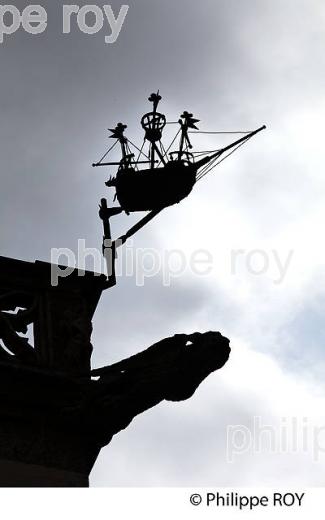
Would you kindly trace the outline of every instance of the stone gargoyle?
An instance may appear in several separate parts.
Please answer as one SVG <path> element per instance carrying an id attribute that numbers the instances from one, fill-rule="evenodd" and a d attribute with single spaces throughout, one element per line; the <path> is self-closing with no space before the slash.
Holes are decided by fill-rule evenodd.
<path id="1" fill-rule="evenodd" d="M 92 428 L 96 425 L 97 431 L 102 433 L 101 443 L 107 444 L 112 436 L 128 426 L 134 417 L 155 406 L 164 400 L 171 401 L 181 401 L 190 398 L 204 379 L 214 371 L 221 368 L 227 361 L 230 353 L 229 340 L 217 332 L 205 332 L 207 333 L 179 334 L 162 340 L 140 353 L 110 366 L 91 371 L 92 380 L 88 384 L 86 401 L 79 404 L 92 424 Z"/>

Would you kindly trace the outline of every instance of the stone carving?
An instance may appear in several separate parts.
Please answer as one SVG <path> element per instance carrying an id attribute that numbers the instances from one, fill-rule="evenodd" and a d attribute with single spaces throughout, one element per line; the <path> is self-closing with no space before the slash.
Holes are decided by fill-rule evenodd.
<path id="1" fill-rule="evenodd" d="M 164 400 L 173 401 L 182 401 L 190 398 L 204 379 L 214 371 L 221 368 L 227 361 L 230 353 L 229 340 L 217 332 L 206 332 L 208 333 L 180 334 L 162 340 L 142 352 L 111 366 L 92 371 L 92 376 L 99 376 L 98 381 L 91 381 L 90 392 L 87 396 L 88 402 L 85 408 L 96 428 L 100 433 L 102 445 L 108 443 L 112 436 L 128 426 L 134 417 Z"/>
<path id="2" fill-rule="evenodd" d="M 0 348 L 0 461 L 15 461 L 20 464 L 48 468 L 55 473 L 58 482 L 66 481 L 66 485 L 87 485 L 89 473 L 102 447 L 108 444 L 114 435 L 128 426 L 134 417 L 155 406 L 163 400 L 178 401 L 190 398 L 204 379 L 227 362 L 230 350 L 228 340 L 216 332 L 180 334 L 162 340 L 141 352 L 110 366 L 92 370 L 90 364 L 92 348 L 91 343 L 92 317 L 102 291 L 108 286 L 106 277 L 86 272 L 81 278 L 76 271 L 53 288 L 50 282 L 50 265 L 38 262 L 34 264 L 0 258 L 0 339 L 4 348 Z M 43 485 L 41 474 L 36 472 L 31 482 Z M 33 326 L 34 341 L 29 343 L 26 333 Z M 10 485 L 6 479 L 2 479 L 0 469 L 0 485 Z"/>

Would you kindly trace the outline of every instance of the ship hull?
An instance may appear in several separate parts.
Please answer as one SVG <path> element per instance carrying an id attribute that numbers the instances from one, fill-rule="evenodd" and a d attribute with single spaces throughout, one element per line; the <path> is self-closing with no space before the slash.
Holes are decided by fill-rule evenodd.
<path id="1" fill-rule="evenodd" d="M 196 180 L 196 174 L 197 170 L 193 164 L 186 164 L 182 162 L 177 161 L 166 164 L 166 166 L 159 168 L 136 171 L 132 169 L 120 170 L 117 174 L 114 184 L 116 188 L 116 196 L 123 210 L 128 212 L 156 210 L 176 204 L 189 195 L 192 190 Z"/>

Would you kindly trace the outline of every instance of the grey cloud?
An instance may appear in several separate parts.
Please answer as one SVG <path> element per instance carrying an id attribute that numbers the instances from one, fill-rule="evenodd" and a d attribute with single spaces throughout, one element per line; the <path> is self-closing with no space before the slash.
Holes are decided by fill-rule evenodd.
<path id="1" fill-rule="evenodd" d="M 288 141 L 286 126 L 299 111 L 313 112 L 321 105 L 324 87 L 324 48 L 323 7 L 321 2 L 308 0 L 206 0 L 202 2 L 143 0 L 129 1 L 130 9 L 117 43 L 104 45 L 104 31 L 91 38 L 74 29 L 70 35 L 61 35 L 61 1 L 43 0 L 42 4 L 48 10 L 49 24 L 46 34 L 35 37 L 20 32 L 8 38 L 0 48 L 1 70 L 0 98 L 1 198 L 1 254 L 29 260 L 50 260 L 50 247 L 69 247 L 75 250 L 78 238 L 85 238 L 88 247 L 100 246 L 102 230 L 97 214 L 97 203 L 103 195 L 109 195 L 105 189 L 106 172 L 95 172 L 90 166 L 108 146 L 106 128 L 121 120 L 129 124 L 130 135 L 143 139 L 136 126 L 147 105 L 147 95 L 159 87 L 164 97 L 164 108 L 172 118 L 185 109 L 191 109 L 202 120 L 201 129 L 239 129 L 266 123 L 269 127 L 266 134 L 230 162 L 223 165 L 219 179 L 210 179 L 198 186 L 190 202 L 175 209 L 193 218 L 193 213 L 213 235 L 227 226 L 227 222 L 204 222 L 204 207 L 209 202 L 217 207 L 226 201 L 236 219 L 245 219 L 251 225 L 252 241 L 263 234 L 274 237 L 294 223 L 298 229 L 315 204 L 320 204 L 324 190 L 320 174 L 323 163 L 320 153 L 310 165 L 308 153 L 298 154 L 304 139 L 300 127 Z M 96 349 L 94 364 L 108 363 L 152 343 L 162 336 L 205 327 L 217 328 L 230 337 L 238 337 L 259 349 L 268 349 L 277 358 L 284 360 L 287 371 L 296 367 L 297 358 L 303 359 L 309 335 L 313 333 L 312 366 L 322 359 L 321 307 L 315 308 L 312 292 L 299 314 L 292 308 L 287 322 L 274 329 L 261 307 L 266 296 L 262 290 L 255 295 L 250 307 L 242 309 L 235 292 L 231 295 L 217 283 L 205 283 L 185 277 L 168 289 L 162 288 L 159 278 L 151 280 L 142 288 L 136 288 L 132 279 L 121 280 L 116 288 L 103 296 L 95 319 L 94 344 Z M 93 477 L 93 483 L 122 484 L 148 483 L 149 478 L 160 484 L 211 483 L 217 471 L 221 481 L 230 485 L 244 481 L 252 461 L 246 460 L 236 474 L 219 463 L 224 447 L 219 427 L 241 417 L 242 400 L 233 401 L 229 391 L 221 399 L 199 392 L 192 405 L 200 407 L 207 398 L 214 411 L 211 417 L 193 423 L 190 411 L 186 419 L 187 441 L 183 443 L 183 428 L 169 407 L 162 407 L 139 419 L 106 450 Z M 169 248 L 168 226 L 172 229 L 177 213 L 172 210 L 137 237 L 137 244 Z M 129 225 L 129 218 L 114 221 L 114 232 L 118 234 Z M 208 445 L 213 440 L 215 459 L 202 449 L 199 437 Z M 318 470 L 309 467 L 306 482 L 318 482 Z M 258 480 L 262 468 L 253 464 L 250 482 Z M 135 466 L 131 458 L 140 445 L 143 451 Z M 250 418 L 255 406 L 252 398 L 244 417 Z M 249 318 L 254 312 L 260 322 L 255 328 Z M 116 462 L 115 473 L 111 472 L 110 457 Z M 311 138 L 318 135 L 319 129 L 310 128 Z M 116 11 L 121 4 L 115 0 L 110 2 Z M 157 238 L 157 230 L 163 228 L 167 233 Z M 228 402 L 229 412 L 224 409 L 223 400 Z"/>

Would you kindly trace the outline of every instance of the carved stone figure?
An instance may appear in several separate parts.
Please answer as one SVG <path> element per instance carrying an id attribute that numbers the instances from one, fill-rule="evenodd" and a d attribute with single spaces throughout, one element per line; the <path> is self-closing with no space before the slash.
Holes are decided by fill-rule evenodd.
<path id="1" fill-rule="evenodd" d="M 80 277 L 76 271 L 67 278 L 62 278 L 57 287 L 52 287 L 50 278 L 51 266 L 40 262 L 33 264 L 0 257 L 0 486 L 87 486 L 89 473 L 102 447 L 108 444 L 114 435 L 128 426 L 134 417 L 155 406 L 163 400 L 180 401 L 190 398 L 204 379 L 227 362 L 230 350 L 228 340 L 216 332 L 180 334 L 161 340 L 145 350 L 110 366 L 91 370 L 91 345 L 92 317 L 102 291 L 107 288 L 107 277 L 88 273 Z"/>

